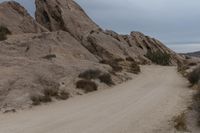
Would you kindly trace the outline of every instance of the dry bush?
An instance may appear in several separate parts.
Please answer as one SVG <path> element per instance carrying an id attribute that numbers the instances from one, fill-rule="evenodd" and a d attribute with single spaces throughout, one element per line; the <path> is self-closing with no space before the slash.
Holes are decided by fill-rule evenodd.
<path id="1" fill-rule="evenodd" d="M 130 73 L 139 74 L 141 71 L 140 66 L 135 62 L 131 63 L 131 64 L 130 68 L 131 67 L 130 71 L 132 72 Z"/>
<path id="2" fill-rule="evenodd" d="M 57 99 L 65 100 L 69 98 L 70 96 L 70 94 L 69 93 L 65 91 L 61 91 L 57 97 Z"/>
<path id="3" fill-rule="evenodd" d="M 188 74 L 188 79 L 192 85 L 197 84 L 199 82 L 200 78 L 200 66 L 198 67 L 192 71 L 192 72 Z"/>
<path id="4" fill-rule="evenodd" d="M 193 95 L 193 108 L 197 113 L 197 123 L 200 127 L 200 90 L 198 90 L 196 94 Z"/>
<path id="5" fill-rule="evenodd" d="M 160 51 L 153 52 L 149 50 L 145 56 L 149 59 L 154 63 L 158 64 L 159 65 L 164 65 L 165 66 L 170 64 L 170 55 L 166 53 L 163 53 Z"/>
<path id="6" fill-rule="evenodd" d="M 9 28 L 6 27 L 1 25 L 0 28 L 0 41 L 6 40 L 7 39 L 7 35 L 12 33 L 7 29 Z"/>
<path id="7" fill-rule="evenodd" d="M 100 76 L 101 72 L 100 70 L 90 70 L 92 69 L 88 70 L 80 74 L 79 77 L 85 79 L 91 80 L 92 79 L 96 79 Z"/>
<path id="8" fill-rule="evenodd" d="M 185 113 L 181 113 L 181 114 L 173 118 L 175 119 L 173 120 L 174 122 L 174 127 L 179 131 L 187 131 L 186 118 Z"/>
<path id="9" fill-rule="evenodd" d="M 55 99 L 58 95 L 59 88 L 60 84 L 49 78 L 42 76 L 38 76 L 37 79 L 38 84 L 40 84 L 43 88 L 42 94 L 41 95 L 37 95 L 31 96 L 31 99 L 33 103 L 33 105 L 41 105 L 39 104 L 44 103 L 51 102 L 52 101 L 52 97 L 55 97 Z"/>
<path id="10" fill-rule="evenodd" d="M 111 75 L 107 73 L 105 73 L 101 75 L 100 74 L 99 79 L 100 81 L 110 86 L 113 85 L 114 85 L 114 84 L 112 80 Z"/>
<path id="11" fill-rule="evenodd" d="M 58 89 L 44 89 L 44 91 L 43 92 L 45 96 L 53 97 L 58 96 Z"/>
<path id="12" fill-rule="evenodd" d="M 53 101 L 52 100 L 50 96 L 47 96 L 43 95 L 45 96 L 38 95 L 34 96 L 31 96 L 32 105 L 36 105 L 34 106 L 39 105 L 42 103 L 45 103 Z"/>
<path id="13" fill-rule="evenodd" d="M 88 80 L 95 79 L 99 79 L 101 82 L 106 84 L 110 86 L 110 85 L 114 85 L 113 81 L 112 80 L 111 75 L 108 73 L 101 72 L 100 70 L 88 70 L 84 72 L 79 75 L 79 78 L 82 78 Z"/>
<path id="14" fill-rule="evenodd" d="M 53 60 L 51 59 L 56 58 L 56 55 L 55 54 L 49 54 L 47 55 L 41 58 L 44 58 L 42 59 Z"/>
<path id="15" fill-rule="evenodd" d="M 84 90 L 85 93 L 96 91 L 98 87 L 96 83 L 92 81 L 88 80 L 80 80 L 76 82 L 76 88 L 83 90 Z"/>
<path id="16" fill-rule="evenodd" d="M 126 57 L 126 61 L 132 62 L 136 61 L 131 57 Z"/>

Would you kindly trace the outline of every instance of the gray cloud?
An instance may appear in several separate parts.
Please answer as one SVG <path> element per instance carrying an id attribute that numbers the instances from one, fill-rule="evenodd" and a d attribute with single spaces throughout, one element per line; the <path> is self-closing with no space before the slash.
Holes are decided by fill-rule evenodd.
<path id="1" fill-rule="evenodd" d="M 139 0 L 76 0 L 85 10 L 92 19 L 98 24 L 102 27 L 106 29 L 112 29 L 120 33 L 128 33 L 131 31 L 140 31 L 144 33 L 155 37 L 165 42 L 193 42 L 200 41 L 200 7 L 199 9 L 200 1 L 198 0 Z M 34 0 L 16 0 L 26 7 L 33 16 L 34 14 Z M 5 0 L 0 0 L 1 2 Z"/>
<path id="2" fill-rule="evenodd" d="M 198 0 L 189 0 L 191 1 L 176 0 L 118 0 L 76 0 L 97 23 L 103 27 L 109 29 L 113 29 L 121 33 L 127 33 L 133 30 L 136 31 L 140 31 L 158 38 L 165 42 L 171 42 L 200 41 L 200 8 L 199 9 L 200 1 Z"/>

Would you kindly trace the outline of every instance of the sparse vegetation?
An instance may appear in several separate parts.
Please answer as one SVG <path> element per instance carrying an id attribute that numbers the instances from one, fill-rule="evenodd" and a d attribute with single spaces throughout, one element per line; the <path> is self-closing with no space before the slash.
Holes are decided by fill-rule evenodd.
<path id="1" fill-rule="evenodd" d="M 111 75 L 107 73 L 105 73 L 101 75 L 100 74 L 99 79 L 100 81 L 110 86 L 113 85 L 114 85 L 114 84 L 112 80 Z"/>
<path id="2" fill-rule="evenodd" d="M 186 118 L 185 113 L 181 113 L 181 114 L 175 117 L 174 118 L 173 122 L 174 120 L 174 127 L 177 129 L 175 130 L 182 131 L 187 131 Z"/>
<path id="3" fill-rule="evenodd" d="M 58 96 L 57 98 L 63 100 L 65 100 L 69 98 L 70 96 L 70 94 L 69 93 L 65 91 L 61 91 Z"/>
<path id="4" fill-rule="evenodd" d="M 81 89 L 86 93 L 92 92 L 97 90 L 98 87 L 96 83 L 92 81 L 88 80 L 79 80 L 76 84 L 76 88 Z"/>
<path id="5" fill-rule="evenodd" d="M 0 41 L 6 40 L 7 39 L 7 35 L 12 33 L 7 29 L 9 28 L 6 27 L 1 25 L 0 28 Z"/>
<path id="6" fill-rule="evenodd" d="M 63 90 L 61 91 L 59 91 L 59 88 L 60 84 L 56 82 L 51 79 L 41 76 L 39 76 L 37 80 L 38 83 L 43 87 L 43 91 L 40 93 L 42 94 L 32 95 L 30 99 L 31 99 L 33 105 L 40 105 L 42 103 L 47 103 L 52 101 L 52 98 L 63 100 L 65 100 L 69 98 L 70 96 L 71 95 L 67 92 Z"/>
<path id="7" fill-rule="evenodd" d="M 198 90 L 196 94 L 193 95 L 193 107 L 194 109 L 197 113 L 197 123 L 199 127 L 200 125 L 200 90 Z"/>
<path id="8" fill-rule="evenodd" d="M 163 66 L 170 65 L 170 55 L 166 53 L 164 53 L 160 51 L 153 52 L 149 50 L 145 56 L 149 59 L 154 63 L 160 65 L 165 65 Z"/>
<path id="9" fill-rule="evenodd" d="M 79 75 L 80 78 L 91 80 L 92 79 L 96 79 L 100 76 L 101 72 L 100 70 L 93 70 L 89 69 L 91 70 L 87 70 Z"/>
<path id="10" fill-rule="evenodd" d="M 193 70 L 189 75 L 188 73 L 188 79 L 192 85 L 197 84 L 199 82 L 200 78 L 200 67 L 197 67 L 197 68 Z"/>
<path id="11" fill-rule="evenodd" d="M 54 97 L 58 96 L 58 89 L 54 88 L 56 89 L 49 88 L 51 89 L 44 89 L 44 91 L 43 92 L 46 97 Z"/>
<path id="12" fill-rule="evenodd" d="M 42 59 L 53 60 L 51 59 L 56 58 L 56 55 L 55 54 L 51 54 L 47 55 L 41 58 L 44 58 Z"/>
<path id="13" fill-rule="evenodd" d="M 111 76 L 109 73 L 102 72 L 99 70 L 93 70 L 89 69 L 91 70 L 87 70 L 79 75 L 79 79 L 80 78 L 88 80 L 95 79 L 99 79 L 101 82 L 106 84 L 110 86 L 115 84 L 113 82 Z"/>
<path id="14" fill-rule="evenodd" d="M 197 87 L 197 91 L 193 96 L 193 107 L 194 109 L 197 113 L 197 123 L 200 127 L 200 66 L 198 67 L 192 71 L 192 72 L 188 74 L 188 79 L 193 86 L 196 85 Z"/>
<path id="15" fill-rule="evenodd" d="M 138 74 L 141 72 L 140 66 L 135 62 L 131 63 L 131 64 L 130 68 L 131 66 L 131 71 L 130 69 L 131 73 Z"/>
<path id="16" fill-rule="evenodd" d="M 36 96 L 31 96 L 32 104 L 32 105 L 36 105 L 34 106 L 39 105 L 42 103 L 52 102 L 50 101 L 52 101 L 51 97 L 47 96 L 43 95 L 45 96 L 39 95 L 34 95 Z"/>

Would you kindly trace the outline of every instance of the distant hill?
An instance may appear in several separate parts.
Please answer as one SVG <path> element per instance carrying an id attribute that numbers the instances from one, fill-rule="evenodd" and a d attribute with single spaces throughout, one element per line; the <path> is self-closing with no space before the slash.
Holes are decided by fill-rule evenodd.
<path id="1" fill-rule="evenodd" d="M 186 53 L 185 55 L 193 56 L 196 57 L 200 57 L 200 51 L 196 51 L 198 52 Z"/>

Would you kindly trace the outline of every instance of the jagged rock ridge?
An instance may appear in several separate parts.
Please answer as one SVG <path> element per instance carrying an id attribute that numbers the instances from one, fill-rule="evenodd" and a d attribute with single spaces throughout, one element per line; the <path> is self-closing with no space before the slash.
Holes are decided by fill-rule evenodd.
<path id="1" fill-rule="evenodd" d="M 13 34 L 30 33 L 37 33 L 41 32 L 48 31 L 48 30 L 35 21 L 29 14 L 24 7 L 22 7 L 19 3 L 12 1 L 8 2 L 4 2 L 0 4 L 0 24 L 9 28 L 9 29 L 12 33 Z"/>
<path id="2" fill-rule="evenodd" d="M 119 35 L 112 31 L 104 31 L 91 20 L 85 13 L 81 7 L 76 4 L 73 0 L 51 0 L 47 1 L 41 0 L 36 0 L 36 19 L 39 23 L 47 28 L 52 31 L 63 30 L 68 32 L 77 39 L 92 53 L 97 56 L 101 60 L 111 60 L 120 58 L 123 59 L 130 57 L 134 59 L 140 63 L 146 63 L 150 61 L 144 56 L 148 50 L 153 51 L 159 51 L 164 52 L 171 55 L 171 64 L 176 64 L 176 62 L 181 60 L 181 57 L 163 45 L 162 43 L 157 40 L 144 35 L 144 34 L 137 32 L 133 32 L 129 35 Z"/>

